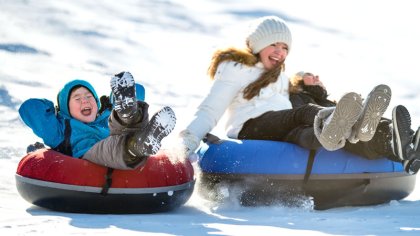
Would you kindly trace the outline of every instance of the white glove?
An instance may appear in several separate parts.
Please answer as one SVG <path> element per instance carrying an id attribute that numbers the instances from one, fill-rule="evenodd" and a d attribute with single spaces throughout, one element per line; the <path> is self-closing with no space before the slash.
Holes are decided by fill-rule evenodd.
<path id="1" fill-rule="evenodd" d="M 195 136 L 196 135 L 191 134 L 189 130 L 184 130 L 179 133 L 179 137 L 181 140 L 181 144 L 185 150 L 187 156 L 191 156 L 199 146 L 200 144 L 200 139 Z"/>

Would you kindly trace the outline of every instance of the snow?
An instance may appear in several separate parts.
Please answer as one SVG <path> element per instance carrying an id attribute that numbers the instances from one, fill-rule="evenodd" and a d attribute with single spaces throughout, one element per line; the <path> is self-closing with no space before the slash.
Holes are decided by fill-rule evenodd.
<path id="1" fill-rule="evenodd" d="M 318 73 L 333 97 L 338 99 L 344 91 L 355 91 L 366 96 L 374 86 L 380 83 L 388 84 L 394 91 L 390 107 L 403 103 L 411 113 L 413 128 L 420 126 L 419 94 L 420 82 L 417 77 L 417 57 L 420 53 L 420 31 L 416 25 L 420 20 L 415 1 L 403 0 L 368 1 L 360 0 L 345 1 L 319 0 L 250 1 L 168 0 L 163 1 L 145 0 L 96 1 L 92 0 L 0 0 L 0 179 L 0 235 L 118 235 L 355 235 L 420 235 L 420 191 L 418 186 L 406 199 L 376 206 L 339 208 L 316 212 L 307 205 L 296 207 L 273 206 L 267 207 L 243 207 L 234 201 L 218 204 L 205 200 L 196 191 L 186 204 L 175 211 L 157 214 L 105 215 L 73 214 L 49 211 L 29 204 L 20 197 L 16 190 L 14 176 L 18 162 L 25 153 L 27 145 L 40 140 L 20 121 L 17 110 L 22 101 L 31 97 L 43 97 L 55 101 L 57 92 L 65 82 L 75 78 L 88 79 L 97 89 L 98 94 L 109 94 L 110 76 L 121 71 L 130 71 L 136 80 L 146 86 L 146 97 L 152 113 L 167 104 L 174 109 L 178 118 L 175 130 L 163 143 L 169 146 L 176 141 L 175 136 L 190 120 L 195 109 L 211 85 L 206 73 L 212 53 L 217 48 L 242 43 L 244 27 L 249 20 L 263 15 L 278 15 L 288 22 L 293 35 L 293 44 L 286 63 L 288 75 L 303 70 Z M 223 136 L 223 127 L 217 126 L 213 132 Z M 389 117 L 391 109 L 384 115 Z"/>

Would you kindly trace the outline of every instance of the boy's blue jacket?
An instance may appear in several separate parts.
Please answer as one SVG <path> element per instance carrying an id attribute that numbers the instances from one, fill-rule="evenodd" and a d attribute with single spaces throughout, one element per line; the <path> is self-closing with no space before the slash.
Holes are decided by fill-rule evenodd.
<path id="1" fill-rule="evenodd" d="M 90 90 L 95 98 L 99 111 L 100 105 L 99 99 L 91 84 L 83 80 L 73 80 L 66 84 L 59 93 L 57 98 L 59 109 L 57 114 L 53 102 L 46 99 L 38 99 L 32 98 L 24 102 L 19 109 L 19 113 L 24 123 L 30 127 L 36 135 L 43 139 L 44 143 L 52 148 L 56 149 L 62 146 L 70 147 L 71 153 L 64 152 L 77 158 L 81 157 L 95 144 L 99 141 L 109 136 L 110 132 L 108 125 L 108 118 L 110 114 L 109 108 L 103 112 L 91 123 L 84 123 L 71 117 L 68 106 L 69 95 L 72 89 L 76 86 L 83 86 Z M 70 135 L 70 139 L 66 139 L 66 135 Z M 63 143 L 69 140 L 70 143 Z"/>

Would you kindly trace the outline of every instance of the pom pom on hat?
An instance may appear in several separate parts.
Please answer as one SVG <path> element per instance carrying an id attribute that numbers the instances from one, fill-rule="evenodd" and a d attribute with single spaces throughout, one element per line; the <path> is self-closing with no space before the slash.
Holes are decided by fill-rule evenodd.
<path id="1" fill-rule="evenodd" d="M 290 51 L 292 40 L 291 33 L 285 21 L 278 17 L 274 16 L 268 16 L 257 19 L 251 26 L 251 29 L 246 39 L 246 44 L 252 51 L 255 54 L 259 53 L 263 49 L 271 44 L 278 42 L 284 43 L 288 46 Z"/>

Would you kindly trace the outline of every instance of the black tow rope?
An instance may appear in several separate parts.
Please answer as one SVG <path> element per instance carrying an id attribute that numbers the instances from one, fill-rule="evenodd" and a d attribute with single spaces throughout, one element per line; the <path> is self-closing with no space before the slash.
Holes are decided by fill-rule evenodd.
<path id="1" fill-rule="evenodd" d="M 303 182 L 304 182 L 305 185 L 308 181 L 312 171 L 313 166 L 316 153 L 316 150 L 310 150 L 309 153 L 306 169 Z"/>
<path id="2" fill-rule="evenodd" d="M 102 185 L 102 190 L 100 194 L 104 196 L 106 196 L 108 193 L 110 186 L 111 188 L 112 180 L 112 174 L 114 169 L 109 167 L 108 167 L 106 175 L 104 176 L 105 180 L 105 182 L 103 186 Z"/>

